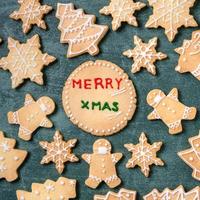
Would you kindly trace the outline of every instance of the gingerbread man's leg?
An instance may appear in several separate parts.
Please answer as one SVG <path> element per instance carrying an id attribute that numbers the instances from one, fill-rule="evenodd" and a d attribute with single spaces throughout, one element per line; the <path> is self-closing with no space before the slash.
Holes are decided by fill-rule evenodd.
<path id="1" fill-rule="evenodd" d="M 102 180 L 99 178 L 95 176 L 89 176 L 89 177 L 85 182 L 85 184 L 91 188 L 96 189 L 94 188 L 98 188 L 97 187 L 101 182 Z"/>
<path id="2" fill-rule="evenodd" d="M 198 170 L 194 170 L 192 174 L 192 176 L 196 179 L 200 181 L 200 171 Z"/>
<path id="3" fill-rule="evenodd" d="M 174 126 L 171 125 L 167 127 L 169 127 L 169 133 L 172 134 L 177 134 L 181 132 L 182 132 L 182 126 L 181 122 L 177 125 L 178 124 L 174 124 Z"/>
<path id="4" fill-rule="evenodd" d="M 114 188 L 120 184 L 121 183 L 121 179 L 115 175 L 111 177 L 110 177 L 105 180 L 105 182 L 110 188 Z"/>
<path id="5" fill-rule="evenodd" d="M 186 113 L 185 114 L 184 119 L 186 119 L 190 120 L 195 118 L 196 114 L 196 112 L 197 112 L 195 107 L 189 107 L 191 108 L 186 107 L 185 109 Z"/>
<path id="6" fill-rule="evenodd" d="M 8 122 L 11 124 L 19 124 L 18 112 L 8 112 L 7 116 L 8 118 Z"/>
<path id="7" fill-rule="evenodd" d="M 24 127 L 20 126 L 18 134 L 18 136 L 22 139 L 26 141 L 30 140 L 32 136 L 32 132 Z"/>

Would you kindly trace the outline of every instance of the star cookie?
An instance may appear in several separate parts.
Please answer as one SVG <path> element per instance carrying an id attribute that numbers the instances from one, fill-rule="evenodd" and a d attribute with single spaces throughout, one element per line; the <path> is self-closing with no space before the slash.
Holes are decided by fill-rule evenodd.
<path id="1" fill-rule="evenodd" d="M 18 0 L 18 2 L 20 5 L 20 7 L 18 11 L 14 11 L 14 12 L 10 14 L 10 18 L 17 20 L 21 19 L 23 24 L 22 26 L 24 34 L 30 31 L 32 25 L 36 24 L 39 27 L 43 29 L 46 29 L 46 25 L 44 20 L 41 18 L 43 18 L 45 14 L 49 13 L 52 9 L 52 7 L 47 5 L 42 5 L 40 4 L 40 0 Z"/>
<path id="2" fill-rule="evenodd" d="M 164 164 L 164 163 L 161 159 L 156 157 L 157 150 L 158 151 L 159 151 L 162 145 L 162 142 L 156 142 L 151 145 L 148 143 L 147 138 L 143 132 L 140 136 L 139 141 L 140 142 L 136 145 L 130 144 L 125 144 L 124 147 L 127 148 L 128 151 L 132 152 L 132 156 L 131 159 L 129 159 L 126 165 L 126 168 L 134 168 L 137 164 L 141 169 L 142 173 L 147 177 L 149 176 L 150 169 L 149 166 L 153 164 L 163 166 Z"/>
<path id="3" fill-rule="evenodd" d="M 14 149 L 16 142 L 16 140 L 14 139 L 6 138 L 3 133 L 4 132 L 0 132 L 0 179 L 3 178 L 4 178 L 9 182 L 16 180 L 18 177 L 17 170 L 23 162 L 25 159 L 27 155 L 27 151 L 16 149 Z"/>
<path id="4" fill-rule="evenodd" d="M 41 147 L 47 151 L 47 153 L 43 158 L 41 161 L 41 164 L 46 164 L 52 161 L 53 162 L 56 164 L 56 168 L 57 170 L 60 174 L 63 172 L 64 168 L 64 163 L 68 162 L 77 162 L 79 159 L 73 154 L 71 149 L 74 147 L 77 141 L 77 139 L 72 139 L 68 141 L 64 141 L 62 136 L 60 132 L 58 131 L 56 131 L 54 136 L 53 139 L 54 139 L 53 142 L 50 143 L 46 141 L 42 141 L 39 143 Z"/>
<path id="5" fill-rule="evenodd" d="M 150 17 L 145 26 L 148 28 L 157 28 L 160 26 L 165 29 L 165 34 L 166 34 L 169 41 L 172 42 L 178 32 L 178 28 L 182 26 L 189 27 L 194 27 L 198 26 L 197 22 L 195 20 L 191 14 L 190 16 L 190 9 L 194 4 L 195 0 L 148 0 L 151 7 L 152 5 L 153 9 L 153 13 Z"/>
<path id="6" fill-rule="evenodd" d="M 112 27 L 113 31 L 115 31 L 120 27 L 122 22 L 126 22 L 131 25 L 134 26 L 138 26 L 138 24 L 135 16 L 132 15 L 137 11 L 141 10 L 142 8 L 146 6 L 144 3 L 138 2 L 136 3 L 132 0 L 111 0 L 110 4 L 109 5 L 104 7 L 99 11 L 101 15 L 102 14 L 107 15 L 112 15 L 113 19 L 112 23 Z"/>
<path id="7" fill-rule="evenodd" d="M 189 138 L 189 143 L 191 144 L 191 148 L 180 152 L 178 154 L 181 159 L 188 165 L 193 169 L 193 173 L 192 174 L 193 178 L 194 178 L 200 181 L 200 156 L 199 158 L 200 152 L 200 132 L 199 135 L 194 137 Z"/>
<path id="8" fill-rule="evenodd" d="M 60 41 L 62 43 L 68 43 L 69 45 L 67 56 L 69 58 L 77 56 L 86 53 L 88 53 L 93 56 L 98 54 L 99 52 L 98 44 L 104 36 L 108 30 L 107 26 L 95 24 L 96 18 L 94 15 L 90 15 L 83 13 L 85 12 L 81 9 L 74 9 L 74 5 L 72 3 L 66 4 L 57 3 L 57 9 L 56 16 L 60 21 L 58 28 L 61 32 L 61 36 Z"/>
<path id="9" fill-rule="evenodd" d="M 171 190 L 167 188 L 162 192 L 161 193 L 156 189 L 155 189 L 151 192 L 143 197 L 144 200 L 162 200 L 166 199 L 175 200 L 200 200 L 200 187 L 196 187 L 190 191 L 186 193 L 184 190 L 183 186 L 180 186 L 175 189 L 176 190 Z"/>
<path id="10" fill-rule="evenodd" d="M 120 178 L 117 175 L 115 164 L 121 159 L 122 155 L 122 153 L 116 153 L 112 154 L 111 151 L 112 146 L 111 145 L 109 141 L 105 139 L 97 139 L 93 145 L 93 154 L 83 154 L 82 157 L 90 166 L 89 172 L 89 176 L 85 183 L 88 187 L 93 188 L 97 188 L 99 184 L 103 181 L 111 188 L 118 186 L 121 182 Z"/>
<path id="11" fill-rule="evenodd" d="M 55 108 L 55 104 L 53 100 L 50 98 L 46 96 L 40 97 L 36 102 L 30 94 L 27 94 L 25 98 L 25 102 L 23 107 L 18 110 L 14 112 L 8 112 L 8 122 L 11 124 L 19 124 L 20 126 L 18 134 L 18 136 L 22 139 L 27 141 L 31 139 L 32 135 L 32 134 L 37 128 L 42 127 L 51 128 L 53 125 L 51 121 L 47 118 L 47 115 L 49 115 L 53 112 Z"/>
<path id="12" fill-rule="evenodd" d="M 157 40 L 157 38 L 156 37 L 152 39 L 147 43 L 143 43 L 141 39 L 137 36 L 134 36 L 134 44 L 137 46 L 133 49 L 130 49 L 124 52 L 123 51 L 123 55 L 128 57 L 129 58 L 133 58 L 134 63 L 132 66 L 132 73 L 135 73 L 141 70 L 142 67 L 147 69 L 151 74 L 155 75 L 156 73 L 156 68 L 154 64 L 153 63 L 157 61 L 155 60 L 162 60 L 168 57 L 167 56 L 167 55 L 163 53 L 159 52 L 156 52 Z"/>
<path id="13" fill-rule="evenodd" d="M 178 99 L 178 92 L 177 88 L 173 88 L 168 95 L 165 95 L 163 91 L 156 89 L 150 91 L 147 96 L 147 103 L 155 109 L 149 114 L 147 118 L 150 120 L 155 120 L 159 119 L 161 120 L 168 126 L 170 135 L 171 134 L 177 134 L 181 132 L 182 132 L 182 127 L 181 120 L 191 120 L 195 118 L 196 114 L 197 111 L 195 107 L 189 107 L 181 103 Z"/>
<path id="14" fill-rule="evenodd" d="M 180 55 L 178 63 L 178 66 L 174 69 L 180 73 L 184 73 L 189 72 L 195 77 L 199 80 L 200 80 L 200 30 L 196 31 L 195 30 L 192 34 L 192 39 L 190 40 L 184 40 L 183 45 L 184 46 L 175 49 L 176 52 Z"/>
<path id="15" fill-rule="evenodd" d="M 96 195 L 94 196 L 94 200 L 135 200 L 136 198 L 136 192 L 134 191 L 129 190 L 125 189 L 122 188 L 118 193 L 110 192 L 110 191 L 105 195 Z"/>
<path id="16" fill-rule="evenodd" d="M 40 49 L 41 45 L 40 44 L 39 36 L 35 34 L 32 38 L 27 40 L 27 42 L 22 44 L 18 41 L 13 39 L 9 37 L 8 40 L 8 47 L 9 51 L 8 56 L 0 59 L 0 67 L 4 70 L 8 70 L 11 72 L 12 76 L 11 78 L 12 82 L 12 88 L 16 88 L 17 87 L 24 82 L 24 79 L 29 79 L 34 82 L 40 85 L 43 85 L 43 74 L 41 71 L 43 67 L 48 65 L 53 62 L 56 58 L 47 54 L 47 53 L 43 54 Z"/>
<path id="17" fill-rule="evenodd" d="M 68 179 L 64 177 L 61 177 L 55 182 L 51 180 L 46 180 L 44 184 L 37 183 L 33 183 L 32 186 L 32 192 L 28 192 L 23 190 L 18 190 L 16 191 L 17 197 L 18 200 L 60 200 L 68 200 L 76 197 L 76 180 L 70 179 Z"/>

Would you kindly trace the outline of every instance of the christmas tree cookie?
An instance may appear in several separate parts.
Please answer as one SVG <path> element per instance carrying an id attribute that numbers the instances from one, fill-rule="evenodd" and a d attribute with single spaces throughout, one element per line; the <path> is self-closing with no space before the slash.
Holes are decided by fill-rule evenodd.
<path id="1" fill-rule="evenodd" d="M 74 9 L 74 5 L 72 3 L 66 4 L 57 3 L 57 9 L 56 16 L 60 21 L 58 28 L 61 32 L 61 36 L 60 41 L 62 43 L 68 43 L 69 45 L 67 55 L 68 58 L 74 57 L 85 53 L 88 53 L 93 56 L 99 53 L 99 50 L 98 45 L 101 39 L 103 38 L 106 33 L 108 29 L 108 27 L 103 25 L 99 25 L 95 24 L 96 19 L 97 18 L 93 15 L 84 14 L 84 11 L 81 9 Z"/>

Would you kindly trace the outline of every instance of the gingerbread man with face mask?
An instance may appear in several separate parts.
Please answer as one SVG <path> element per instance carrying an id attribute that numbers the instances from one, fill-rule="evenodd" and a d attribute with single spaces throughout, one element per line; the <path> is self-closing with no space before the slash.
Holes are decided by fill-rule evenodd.
<path id="1" fill-rule="evenodd" d="M 122 153 L 117 153 L 111 154 L 111 145 L 109 141 L 104 139 L 98 139 L 93 145 L 93 154 L 83 154 L 82 157 L 88 164 L 90 164 L 89 174 L 89 178 L 85 181 L 85 183 L 88 187 L 95 188 L 103 181 L 111 188 L 118 186 L 121 182 L 120 178 L 117 175 L 115 164 L 121 159 L 122 155 Z"/>

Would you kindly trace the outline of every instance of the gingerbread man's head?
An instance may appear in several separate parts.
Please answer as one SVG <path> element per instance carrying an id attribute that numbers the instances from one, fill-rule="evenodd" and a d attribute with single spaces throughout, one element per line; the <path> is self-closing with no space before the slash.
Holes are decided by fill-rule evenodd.
<path id="1" fill-rule="evenodd" d="M 147 96 L 147 102 L 150 106 L 155 107 L 156 107 L 165 96 L 165 95 L 162 91 L 158 89 L 153 89 L 155 90 L 150 91 Z"/>
<path id="2" fill-rule="evenodd" d="M 111 152 L 111 147 L 112 149 L 110 142 L 108 140 L 104 139 L 100 139 L 96 141 L 95 142 L 93 145 L 93 152 L 97 154 L 103 154 L 101 155 L 106 154 L 110 154 Z"/>
<path id="3" fill-rule="evenodd" d="M 45 96 L 40 98 L 39 98 L 37 102 L 39 105 L 42 111 L 47 115 L 51 114 L 54 110 L 55 108 L 55 104 L 53 100 L 50 98 Z"/>

